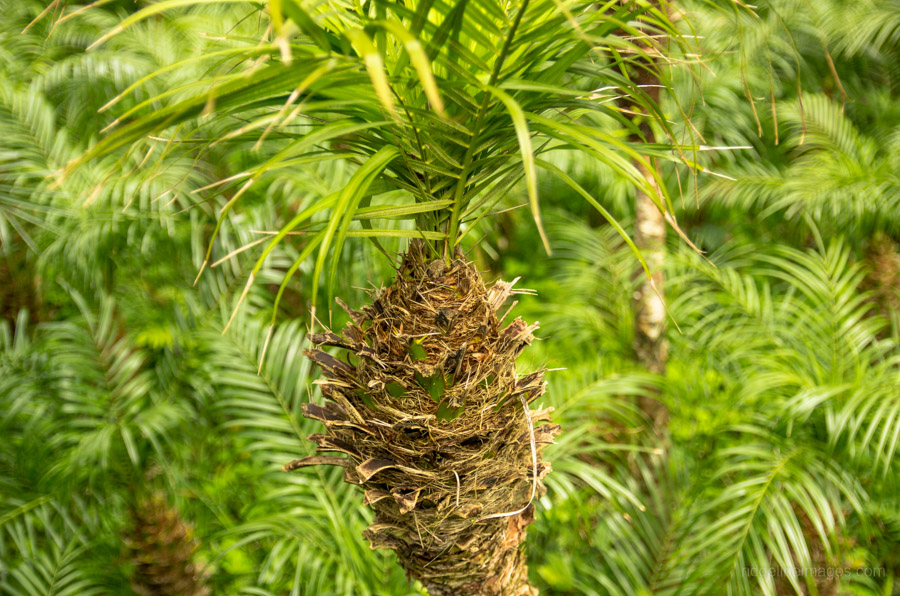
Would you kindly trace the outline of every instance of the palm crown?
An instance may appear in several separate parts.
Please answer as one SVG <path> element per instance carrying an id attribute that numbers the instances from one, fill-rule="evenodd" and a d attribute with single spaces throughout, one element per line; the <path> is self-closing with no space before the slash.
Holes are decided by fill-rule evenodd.
<path id="1" fill-rule="evenodd" d="M 671 158 L 665 150 L 629 142 L 615 129 L 637 132 L 631 115 L 636 112 L 668 129 L 653 95 L 636 83 L 636 71 L 650 69 L 665 84 L 665 72 L 649 57 L 660 55 L 660 36 L 681 41 L 662 8 L 651 2 L 609 3 L 599 8 L 576 2 L 527 1 L 502 7 L 490 2 L 367 3 L 359 6 L 332 3 L 311 9 L 294 0 L 269 3 L 270 29 L 260 42 L 233 33 L 205 56 L 189 57 L 176 67 L 202 62 L 204 74 L 182 86 L 149 97 L 120 112 L 106 135 L 77 162 L 86 163 L 123 146 L 142 154 L 182 152 L 198 159 L 222 142 L 254 147 L 260 155 L 243 170 L 208 186 L 206 200 L 221 193 L 229 198 L 220 213 L 220 224 L 247 189 L 292 168 L 320 160 L 348 159 L 359 166 L 346 184 L 321 199 L 307 203 L 265 246 L 248 282 L 284 236 L 301 232 L 309 237 L 291 272 L 317 249 L 312 297 L 330 254 L 339 255 L 347 237 L 419 237 L 446 255 L 524 176 L 531 208 L 546 248 L 550 249 L 541 227 L 537 187 L 537 168 L 552 170 L 578 189 L 576 182 L 540 156 L 556 148 L 576 149 L 596 158 L 652 195 L 664 211 L 667 207 L 634 164 L 646 162 L 648 156 Z M 160 2 L 129 17 L 95 43 L 94 48 L 135 23 L 183 2 Z M 140 90 L 147 76 L 103 107 L 107 109 Z M 403 204 L 371 204 L 373 197 L 392 191 Z M 397 229 L 386 222 L 397 219 L 415 219 L 415 229 Z M 328 288 L 333 289 L 340 259 L 333 258 L 328 269 Z M 610 218 L 600 203 L 579 188 L 585 199 Z M 204 268 L 210 260 L 218 229 L 212 235 Z M 329 212 L 328 222 L 316 221 L 316 213 Z M 164 139 L 152 136 L 164 129 L 173 131 Z M 619 107 L 625 97 L 630 110 Z"/>

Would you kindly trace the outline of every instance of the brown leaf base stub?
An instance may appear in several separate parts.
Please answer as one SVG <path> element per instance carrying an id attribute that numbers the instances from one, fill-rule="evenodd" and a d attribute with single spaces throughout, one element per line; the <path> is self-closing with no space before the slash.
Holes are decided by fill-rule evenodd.
<path id="1" fill-rule="evenodd" d="M 327 432 L 310 436 L 320 451 L 335 455 L 312 456 L 286 464 L 285 470 L 320 464 L 345 466 L 345 481 L 362 487 L 364 503 L 375 509 L 375 521 L 363 532 L 373 548 L 393 548 L 410 577 L 422 581 L 432 596 L 457 595 L 518 596 L 538 594 L 528 581 L 523 545 L 526 527 L 534 520 L 534 501 L 545 492 L 541 479 L 551 470 L 540 454 L 560 430 L 549 422 L 551 409 L 532 411 L 525 408 L 545 392 L 544 370 L 520 377 L 516 373 L 515 357 L 533 340 L 536 326 L 517 318 L 502 329 L 497 314 L 512 291 L 512 283 L 497 282 L 488 290 L 475 267 L 459 255 L 449 264 L 440 259 L 427 261 L 423 243 L 413 240 L 392 286 L 374 293 L 372 303 L 358 312 L 343 305 L 352 319 L 341 335 L 329 332 L 309 336 L 314 346 L 341 348 L 335 355 L 316 348 L 305 353 L 322 368 L 324 379 L 319 381 L 326 404 L 304 404 L 304 416 L 322 422 Z"/>

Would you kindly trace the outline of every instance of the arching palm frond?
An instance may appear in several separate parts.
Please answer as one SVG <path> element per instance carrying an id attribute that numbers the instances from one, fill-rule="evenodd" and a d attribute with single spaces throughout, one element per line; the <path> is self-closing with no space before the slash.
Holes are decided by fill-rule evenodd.
<path id="1" fill-rule="evenodd" d="M 836 243 L 822 253 L 808 252 L 782 247 L 752 257 L 763 265 L 758 271 L 777 284 L 786 284 L 790 292 L 775 300 L 772 285 L 759 286 L 733 269 L 709 270 L 720 290 L 713 294 L 701 286 L 684 297 L 682 304 L 690 306 L 692 326 L 705 349 L 721 356 L 734 373 L 752 371 L 741 388 L 742 402 L 775 404 L 783 411 L 781 423 L 789 428 L 794 424 L 811 424 L 811 416 L 826 426 L 828 450 L 840 447 L 846 455 L 867 460 L 871 473 L 890 464 L 897 447 L 896 428 L 890 425 L 900 413 L 895 393 L 897 352 L 893 342 L 878 339 L 886 323 L 882 316 L 870 316 L 871 305 L 859 288 L 864 273 L 859 265 L 851 262 L 847 247 Z M 711 302 L 727 305 L 734 300 L 735 309 L 711 307 Z"/>
<path id="2" fill-rule="evenodd" d="M 565 429 L 549 452 L 553 460 L 553 474 L 547 477 L 548 493 L 542 499 L 541 517 L 546 522 L 536 526 L 528 557 L 542 583 L 553 593 L 575 592 L 586 594 L 634 594 L 649 589 L 667 545 L 671 514 L 678 496 L 667 466 L 667 458 L 652 430 L 652 425 L 634 399 L 659 389 L 659 378 L 645 373 L 611 374 L 604 370 L 600 378 L 587 364 L 573 370 L 553 373 L 549 382 L 548 404 L 554 407 L 554 417 Z"/>
<path id="3" fill-rule="evenodd" d="M 57 402 L 61 387 L 53 378 L 54 364 L 41 334 L 28 326 L 26 317 L 19 316 L 14 341 L 9 342 L 8 329 L 4 321 L 5 351 L 0 367 L 0 408 L 4 413 L 0 425 L 4 440 L 0 449 L 0 589 L 10 594 L 98 594 L 123 589 L 123 582 L 114 561 L 118 554 L 115 532 L 119 522 L 116 496 L 99 491 L 95 494 L 76 485 L 72 479 L 83 476 L 82 463 L 70 458 L 72 451 L 61 437 L 72 430 Z"/>
<path id="4" fill-rule="evenodd" d="M 133 347 L 129 337 L 121 335 L 115 316 L 114 303 L 109 299 L 104 300 L 99 312 L 93 312 L 84 300 L 75 293 L 74 298 L 81 310 L 81 324 L 71 321 L 47 324 L 44 347 L 49 352 L 52 378 L 48 380 L 57 388 L 59 416 L 68 418 L 68 432 L 59 438 L 64 449 L 71 449 L 69 456 L 59 463 L 65 466 L 83 466 L 86 471 L 110 466 L 116 458 L 125 457 L 135 466 L 139 466 L 142 456 L 139 442 L 155 443 L 180 421 L 183 411 L 180 407 L 163 399 L 145 367 L 145 356 Z"/>
<path id="5" fill-rule="evenodd" d="M 839 536 L 846 534 L 848 520 L 868 519 L 867 500 L 888 498 L 899 471 L 891 463 L 896 452 L 898 415 L 896 342 L 878 339 L 886 321 L 874 313 L 859 287 L 863 274 L 844 244 L 836 243 L 813 252 L 778 246 L 767 250 L 733 250 L 713 268 L 690 259 L 694 273 L 675 279 L 685 289 L 672 305 L 686 332 L 682 341 L 700 357 L 691 361 L 706 362 L 708 385 L 686 380 L 667 387 L 674 420 L 683 415 L 698 421 L 676 432 L 690 438 L 686 453 L 704 447 L 720 462 L 714 472 L 693 479 L 693 505 L 677 516 L 685 526 L 667 567 L 671 591 L 718 593 L 715 581 L 729 581 L 732 593 L 773 592 L 777 582 L 795 580 L 809 584 L 810 577 L 792 576 L 792 569 L 822 566 L 809 556 L 840 566 Z M 703 403 L 714 395 L 719 402 L 730 399 L 732 413 L 726 418 Z M 721 422 L 709 429 L 703 421 L 712 414 Z M 783 569 L 774 576 L 757 573 L 766 568 Z M 691 387 L 708 393 L 698 403 Z M 709 281 L 698 283 L 698 273 Z M 799 592 L 802 586 L 789 582 Z"/>
<path id="6" fill-rule="evenodd" d="M 704 190 L 705 195 L 726 205 L 733 205 L 764 218 L 779 213 L 791 218 L 807 216 L 826 225 L 830 222 L 839 222 L 842 229 L 854 229 L 862 237 L 878 229 L 894 233 L 900 226 L 894 215 L 900 211 L 900 180 L 896 173 L 897 156 L 895 143 L 884 141 L 897 134 L 894 128 L 874 139 L 864 136 L 836 103 L 821 95 L 807 95 L 804 100 L 804 112 L 801 116 L 794 108 L 783 109 L 784 118 L 794 131 L 787 145 L 792 148 L 791 159 L 787 167 L 781 170 L 760 164 L 739 171 L 737 182 L 715 182 Z"/>
<path id="7" fill-rule="evenodd" d="M 221 215 L 225 216 L 244 193 L 299 165 L 345 157 L 360 167 L 347 186 L 304 208 L 273 242 L 273 246 L 289 232 L 306 230 L 318 244 L 313 295 L 329 251 L 340 253 L 346 237 L 423 237 L 437 244 L 444 236 L 455 245 L 481 216 L 524 175 L 533 212 L 539 223 L 536 171 L 548 163 L 535 158 L 546 150 L 571 148 L 588 153 L 642 188 L 648 184 L 631 162 L 648 149 L 619 140 L 610 127 L 633 126 L 610 100 L 622 94 L 633 98 L 633 104 L 658 121 L 659 108 L 628 76 L 625 66 L 658 49 L 650 31 L 671 33 L 676 43 L 681 41 L 663 12 L 647 2 L 613 3 L 592 11 L 542 0 L 500 10 L 496 5 L 433 3 L 339 11 L 292 1 L 271 7 L 273 33 L 260 43 L 244 41 L 237 32 L 250 30 L 245 22 L 212 52 L 225 61 L 202 60 L 211 71 L 174 93 L 165 91 L 129 110 L 120 110 L 109 134 L 79 162 L 84 163 L 125 146 L 147 152 L 146 135 L 172 130 L 173 150 L 201 156 L 218 144 L 275 148 L 210 189 L 210 196 L 232 195 Z M 137 13 L 97 41 L 100 46 L 124 29 L 166 9 L 163 3 Z M 391 190 L 405 191 L 403 203 L 368 207 L 370 199 Z M 418 232 L 385 227 L 383 219 L 414 218 Z M 311 225 L 314 213 L 332 213 L 328 226 Z M 330 289 L 338 275 L 334 259 L 327 275 Z"/>
<path id="8" fill-rule="evenodd" d="M 669 307 L 682 332 L 669 334 L 674 346 L 666 377 L 631 390 L 612 390 L 605 415 L 583 412 L 565 423 L 579 430 L 579 420 L 591 420 L 597 453 L 604 453 L 600 437 L 613 439 L 620 453 L 635 453 L 631 459 L 598 456 L 602 477 L 616 481 L 591 485 L 591 477 L 570 473 L 567 456 L 557 454 L 556 475 L 548 477 L 548 503 L 556 506 L 560 494 L 589 502 L 591 490 L 600 487 L 603 503 L 560 513 L 556 524 L 578 534 L 604 557 L 581 574 L 560 562 L 538 564 L 539 573 L 549 585 L 591 594 L 646 593 L 684 594 L 823 593 L 827 581 L 875 594 L 877 582 L 853 571 L 859 567 L 879 569 L 886 557 L 873 551 L 864 562 L 846 550 L 850 536 L 873 536 L 871 527 L 884 522 L 870 503 L 891 503 L 899 472 L 896 467 L 898 358 L 896 339 L 886 339 L 886 322 L 861 289 L 866 267 L 854 261 L 848 245 L 839 241 L 809 251 L 781 245 L 762 247 L 743 241 L 724 246 L 704 260 L 691 251 L 677 250 L 667 272 Z M 667 447 L 640 435 L 641 418 L 608 416 L 618 408 L 634 407 L 633 396 L 656 384 L 671 414 L 671 445 Z M 574 470 L 594 455 L 580 449 L 582 433 L 570 439 L 563 433 L 557 453 L 578 453 Z M 586 258 L 569 262 L 571 278 L 592 281 L 595 265 Z M 589 249 L 592 231 L 583 228 L 579 236 L 585 254 L 597 254 L 596 263 L 605 264 L 606 250 Z M 814 576 L 808 569 L 849 569 L 840 580 Z M 568 331 L 562 318 L 555 333 L 564 342 L 576 341 L 581 329 Z M 619 437 L 597 421 L 605 418 L 623 423 Z M 550 300 L 568 301 L 568 290 Z M 548 560 L 555 561 L 551 543 Z M 579 404 L 586 397 L 575 391 Z"/>
<path id="9" fill-rule="evenodd" d="M 0 585 L 6 593 L 17 596 L 27 596 L 50 595 L 57 596 L 98 595 L 107 593 L 108 586 L 96 574 L 96 570 L 86 569 L 85 562 L 89 560 L 89 547 L 80 544 L 74 540 L 61 544 L 51 540 L 46 550 L 28 553 L 28 559 L 0 571 L 6 578 L 0 581 Z M 27 545 L 31 541 L 23 540 L 21 546 Z"/>
<path id="10" fill-rule="evenodd" d="M 11 253 L 13 240 L 17 235 L 30 251 L 36 252 L 40 249 L 32 228 L 53 228 L 48 216 L 56 209 L 39 189 L 46 188 L 44 178 L 53 170 L 50 164 L 54 160 L 64 163 L 74 155 L 69 151 L 65 134 L 56 129 L 52 107 L 41 94 L 28 91 L 20 91 L 11 85 L 4 75 L 0 74 L 4 83 L 0 92 L 0 132 L 3 136 L 5 149 L 0 156 L 0 242 L 5 253 Z"/>
<path id="11" fill-rule="evenodd" d="M 900 39 L 900 5 L 894 0 L 881 1 L 865 0 L 851 7 L 839 2 L 832 2 L 823 13 L 822 20 L 831 36 L 837 40 L 836 50 L 846 55 L 853 56 L 861 54 L 895 56 Z"/>
<path id="12" fill-rule="evenodd" d="M 851 478 L 821 461 L 819 453 L 798 448 L 777 449 L 778 438 L 765 436 L 766 441 L 761 443 L 748 442 L 720 450 L 721 463 L 713 471 L 708 481 L 680 513 L 673 547 L 656 581 L 654 593 L 677 594 L 747 594 L 757 590 L 769 594 L 775 594 L 775 573 L 767 570 L 778 569 L 798 593 L 810 586 L 811 578 L 796 578 L 793 570 L 814 568 L 807 540 L 818 539 L 824 544 L 830 561 L 834 556 L 828 545 L 835 543 L 841 513 L 848 502 L 861 511 L 861 492 Z M 807 519 L 816 532 L 811 536 L 805 534 L 803 525 Z M 759 430 L 748 429 L 752 435 Z"/>
<path id="13" fill-rule="evenodd" d="M 713 169 L 736 179 L 712 178 L 697 190 L 698 205 L 685 202 L 688 210 L 714 216 L 717 221 L 744 214 L 753 222 L 766 221 L 777 243 L 779 233 L 804 234 L 803 217 L 812 217 L 825 234 L 852 232 L 854 239 L 862 240 L 879 230 L 895 235 L 898 196 L 896 144 L 892 141 L 900 121 L 894 96 L 897 63 L 895 48 L 885 41 L 895 34 L 895 20 L 886 15 L 891 3 L 864 2 L 851 5 L 833 0 L 819 0 L 811 2 L 770 2 L 748 11 L 735 10 L 732 16 L 703 2 L 687 4 L 692 25 L 707 32 L 701 43 L 708 69 L 698 70 L 696 84 L 680 85 L 681 104 L 693 106 L 691 122 L 711 145 L 746 145 L 747 150 L 706 154 Z"/>

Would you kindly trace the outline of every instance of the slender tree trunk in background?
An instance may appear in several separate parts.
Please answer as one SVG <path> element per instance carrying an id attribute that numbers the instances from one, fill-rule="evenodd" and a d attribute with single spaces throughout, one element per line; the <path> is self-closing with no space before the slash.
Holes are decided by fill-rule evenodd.
<path id="1" fill-rule="evenodd" d="M 666 259 L 666 222 L 663 214 L 650 197 L 638 188 L 636 195 L 634 229 L 634 241 L 644 258 L 652 275 L 652 284 L 643 271 L 638 272 L 642 281 L 635 294 L 633 304 L 635 323 L 633 346 L 639 362 L 649 371 L 656 374 L 665 374 L 668 346 L 665 336 L 667 317 L 664 301 L 664 278 L 663 269 Z M 637 403 L 653 422 L 657 430 L 666 426 L 669 414 L 664 405 L 652 396 L 640 396 Z M 659 104 L 660 82 L 653 72 L 654 64 L 633 73 L 635 81 L 654 102 Z M 630 141 L 651 143 L 655 142 L 654 132 L 644 118 L 640 125 L 641 135 L 632 135 Z M 635 163 L 652 189 L 658 192 L 658 186 L 651 172 L 643 164 Z M 633 111 L 641 109 L 633 104 L 622 106 Z M 622 0 L 627 3 L 632 0 Z"/>
<path id="2" fill-rule="evenodd" d="M 656 374 L 665 374 L 668 351 L 668 346 L 665 336 L 667 317 L 664 301 L 664 276 L 663 269 L 666 259 L 666 223 L 663 215 L 648 195 L 638 190 L 636 198 L 635 215 L 635 242 L 642 254 L 652 274 L 653 285 L 643 272 L 639 273 L 642 281 L 634 297 L 635 330 L 633 343 L 638 359 L 647 370 Z M 665 406 L 651 396 L 640 396 L 638 405 L 654 422 L 657 427 L 663 427 L 667 422 L 667 412 Z M 646 179 L 655 187 L 653 176 L 641 166 Z"/>
<path id="3" fill-rule="evenodd" d="M 534 520 L 534 502 L 544 491 L 541 479 L 551 470 L 540 453 L 560 429 L 557 425 L 535 423 L 549 420 L 550 409 L 532 411 L 528 405 L 544 393 L 543 369 L 521 377 L 516 372 L 515 358 L 532 340 L 537 324 L 529 325 L 518 318 L 502 327 L 513 284 L 498 282 L 488 289 L 474 265 L 458 254 L 449 264 L 442 258 L 428 260 L 424 243 L 413 240 L 392 286 L 375 293 L 373 302 L 359 311 L 347 308 L 351 321 L 341 335 L 328 332 L 309 336 L 313 344 L 347 350 L 337 357 L 316 348 L 306 354 L 322 368 L 325 405 L 303 404 L 304 416 L 323 422 L 327 433 L 311 435 L 320 452 L 339 452 L 350 457 L 314 455 L 287 464 L 285 471 L 318 464 L 345 466 L 345 481 L 364 488 L 364 502 L 376 512 L 373 524 L 363 533 L 373 548 L 392 548 L 410 577 L 421 581 L 432 596 L 537 596 L 537 589 L 529 584 L 523 545 L 526 527 Z"/>
<path id="4" fill-rule="evenodd" d="M 38 278 L 35 277 L 28 264 L 23 253 L 18 251 L 11 254 L 0 255 L 0 318 L 8 321 L 14 334 L 20 309 L 28 310 L 29 320 L 35 323 L 43 321 L 44 316 Z"/>
<path id="5" fill-rule="evenodd" d="M 651 198 L 639 190 L 636 195 L 635 214 L 635 244 L 640 250 L 652 274 L 652 282 L 640 271 L 642 281 L 634 297 L 635 329 L 634 348 L 641 363 L 651 372 L 658 374 L 665 374 L 667 355 L 667 345 L 665 340 L 666 314 L 664 303 L 664 276 L 663 269 L 666 258 L 666 223 L 663 215 Z M 654 179 L 643 166 L 639 166 L 650 184 L 656 186 Z"/>

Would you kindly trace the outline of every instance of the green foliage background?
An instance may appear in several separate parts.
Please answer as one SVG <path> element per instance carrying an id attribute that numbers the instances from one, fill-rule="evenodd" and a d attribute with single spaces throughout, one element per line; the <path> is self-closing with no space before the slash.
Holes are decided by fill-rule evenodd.
<path id="1" fill-rule="evenodd" d="M 745 570 L 793 566 L 847 571 L 836 593 L 893 595 L 900 568 L 900 481 L 896 459 L 900 436 L 900 295 L 900 5 L 894 1 L 762 2 L 753 15 L 726 2 L 683 2 L 686 18 L 704 51 L 692 69 L 678 71 L 672 105 L 685 108 L 707 147 L 750 147 L 699 153 L 711 173 L 695 176 L 682 167 L 664 169 L 682 227 L 703 256 L 670 233 L 666 294 L 672 319 L 668 372 L 660 377 L 642 371 L 631 348 L 637 263 L 614 229 L 589 213 L 570 189 L 541 178 L 541 196 L 554 198 L 544 215 L 554 256 L 537 253 L 540 241 L 528 211 L 517 208 L 486 219 L 463 243 L 491 279 L 521 277 L 538 295 L 521 297 L 520 315 L 542 322 L 542 340 L 521 358 L 521 368 L 554 367 L 545 399 L 565 432 L 548 454 L 554 468 L 527 544 L 532 579 L 548 594 L 754 594 L 831 593 L 815 577 L 761 578 Z M 14 594 L 128 594 L 132 565 L 122 544 L 132 504 L 159 492 L 193 527 L 212 594 L 416 594 L 389 553 L 370 550 L 360 534 L 370 517 L 357 492 L 340 481 L 340 471 L 310 469 L 285 475 L 280 465 L 312 452 L 306 438 L 317 426 L 300 416 L 300 403 L 320 399 L 304 357 L 311 265 L 303 265 L 282 299 L 263 367 L 258 370 L 275 291 L 303 246 L 282 242 L 267 261 L 229 331 L 221 334 L 257 255 L 251 245 L 303 207 L 340 187 L 354 171 L 344 160 L 295 167 L 260 181 L 225 220 L 212 257 L 218 261 L 193 285 L 224 198 L 195 191 L 243 169 L 271 147 L 228 145 L 195 161 L 159 142 L 156 155 L 120 154 L 90 162 L 59 183 L 53 175 L 93 143 L 111 118 L 98 110 L 133 82 L 181 59 L 208 51 L 213 39 L 259 38 L 266 19 L 252 3 L 212 4 L 171 11 L 141 22 L 89 53 L 84 50 L 136 8 L 126 0 L 37 20 L 42 2 L 1 0 L 0 45 L 0 466 L 0 592 Z M 632 218 L 633 190 L 604 165 L 563 153 L 551 158 L 625 223 Z M 361 241 L 343 251 L 336 294 L 354 306 L 392 276 L 390 261 Z M 177 89 L 204 74 L 201 62 L 169 70 L 123 100 L 122 111 L 165 89 Z M 667 434 L 655 433 L 634 400 L 655 391 L 672 413 Z M 514 208 L 528 201 L 524 185 L 495 208 Z M 388 251 L 402 251 L 404 242 L 389 237 L 382 243 Z"/>

